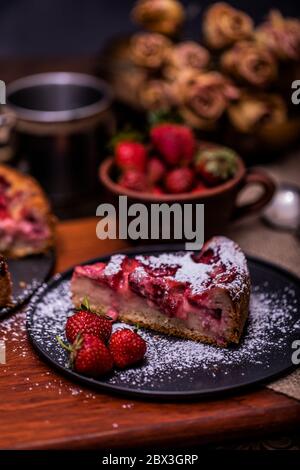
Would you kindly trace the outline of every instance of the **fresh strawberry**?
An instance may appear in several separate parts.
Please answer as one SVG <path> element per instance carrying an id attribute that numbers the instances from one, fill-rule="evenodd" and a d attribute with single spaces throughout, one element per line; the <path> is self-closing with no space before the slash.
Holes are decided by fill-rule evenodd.
<path id="1" fill-rule="evenodd" d="M 153 127 L 150 134 L 153 145 L 161 154 L 167 164 L 172 165 L 185 164 L 191 162 L 196 149 L 196 141 L 192 130 L 188 127 L 183 125 L 177 124 L 164 123 Z"/>
<path id="2" fill-rule="evenodd" d="M 146 190 L 148 186 L 147 178 L 146 178 L 145 174 L 138 170 L 131 169 L 124 172 L 119 180 L 119 184 L 125 188 L 141 192 Z"/>
<path id="3" fill-rule="evenodd" d="M 164 164 L 157 157 L 153 157 L 148 161 L 147 168 L 147 174 L 148 180 L 151 185 L 153 185 L 159 182 L 163 177 L 166 171 Z"/>
<path id="4" fill-rule="evenodd" d="M 93 376 L 96 376 L 105 374 L 112 370 L 113 364 L 113 359 L 109 350 L 101 340 L 92 334 L 84 334 L 79 336 L 75 343 L 75 346 L 71 354 L 75 370 L 80 373 Z"/>
<path id="5" fill-rule="evenodd" d="M 163 195 L 161 194 L 165 194 L 164 190 L 159 186 L 154 186 L 152 189 L 152 193 L 158 196 Z"/>
<path id="6" fill-rule="evenodd" d="M 115 150 L 115 163 L 121 170 L 125 171 L 131 169 L 137 170 L 143 172 L 145 171 L 146 166 L 147 154 L 144 145 L 138 142 L 128 141 L 122 141 L 117 144 Z"/>
<path id="7" fill-rule="evenodd" d="M 58 336 L 57 339 L 61 346 L 68 350 L 70 353 L 70 363 L 72 368 L 77 372 L 91 376 L 97 376 L 105 374 L 112 370 L 113 364 L 112 356 L 109 350 L 99 338 L 92 334 L 86 333 L 78 335 L 72 346 L 65 345 Z"/>
<path id="8" fill-rule="evenodd" d="M 201 150 L 197 153 L 195 160 L 195 166 L 197 174 L 201 176 L 205 182 L 211 186 L 218 185 L 234 176 L 237 168 L 237 157 L 234 151 L 225 147 L 218 147 Z"/>
<path id="9" fill-rule="evenodd" d="M 193 190 L 192 189 L 192 193 L 199 194 L 200 194 L 206 191 L 207 190 L 207 186 L 202 182 L 197 182 L 197 183 Z"/>
<path id="10" fill-rule="evenodd" d="M 134 364 L 142 360 L 146 352 L 146 343 L 142 337 L 133 331 L 127 328 L 119 329 L 113 333 L 110 339 L 109 344 L 109 348 L 113 358 L 114 363 L 117 367 L 122 369 Z"/>
<path id="11" fill-rule="evenodd" d="M 191 190 L 193 186 L 194 182 L 194 175 L 193 171 L 189 168 L 180 168 L 172 170 L 168 173 L 165 179 L 165 187 L 168 193 L 177 194 L 187 192 Z"/>
<path id="12" fill-rule="evenodd" d="M 80 332 L 81 333 L 87 333 L 95 335 L 103 341 L 106 342 L 108 341 L 111 335 L 112 329 L 112 320 L 104 315 L 97 314 L 91 311 L 87 310 L 79 310 L 67 319 L 66 326 L 66 336 L 69 342 L 73 343 Z"/>

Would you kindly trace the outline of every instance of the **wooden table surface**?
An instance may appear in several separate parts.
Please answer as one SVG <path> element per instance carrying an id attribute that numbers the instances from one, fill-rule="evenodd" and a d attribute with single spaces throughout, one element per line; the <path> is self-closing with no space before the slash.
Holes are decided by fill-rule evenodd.
<path id="1" fill-rule="evenodd" d="M 112 448 L 126 446 L 131 447 L 176 444 L 201 444 L 220 441 L 226 439 L 265 434 L 272 431 L 296 428 L 300 421 L 300 403 L 283 395 L 261 388 L 251 392 L 218 399 L 192 401 L 177 403 L 167 402 L 163 404 L 149 400 L 145 401 L 97 392 L 83 387 L 66 379 L 50 369 L 35 353 L 29 343 L 26 336 L 24 313 L 20 312 L 3 321 L 0 325 L 0 338 L 6 338 L 6 365 L 0 365 L 0 448 L 12 449 L 89 448 Z M 119 241 L 99 241 L 95 234 L 96 220 L 92 218 L 70 221 L 59 224 L 58 230 L 56 271 L 60 271 L 89 258 L 123 248 L 127 244 Z"/>

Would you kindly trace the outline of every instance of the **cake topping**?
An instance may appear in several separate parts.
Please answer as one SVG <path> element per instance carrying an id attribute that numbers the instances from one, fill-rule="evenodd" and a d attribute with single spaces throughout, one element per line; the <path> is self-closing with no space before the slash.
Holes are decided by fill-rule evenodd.
<path id="1" fill-rule="evenodd" d="M 104 270 L 104 274 L 108 276 L 110 276 L 116 274 L 121 271 L 122 267 L 122 263 L 124 260 L 125 259 L 125 255 L 117 254 L 118 255 L 113 255 L 110 259 L 109 263 L 106 266 Z"/>
<path id="2" fill-rule="evenodd" d="M 246 259 L 239 247 L 232 241 L 224 237 L 213 237 L 210 241 L 205 244 L 199 253 L 172 253 L 146 257 L 141 256 L 137 257 L 148 273 L 154 274 L 158 272 L 161 275 L 165 275 L 170 277 L 189 286 L 194 294 L 200 293 L 208 287 L 226 287 L 233 298 L 237 297 L 242 290 L 245 283 L 245 279 L 248 275 L 248 271 Z M 172 273 L 167 273 L 167 268 L 172 268 Z M 140 269 L 139 273 L 142 274 L 144 270 Z"/>
<path id="3" fill-rule="evenodd" d="M 204 284 L 208 279 L 212 270 L 211 266 L 204 264 L 198 263 L 194 263 L 192 259 L 190 253 L 182 258 L 182 262 L 180 266 L 175 275 L 175 279 L 182 282 L 190 284 L 195 289 L 200 286 Z"/>
<path id="4" fill-rule="evenodd" d="M 99 279 L 100 274 L 103 270 L 106 264 L 102 263 L 96 263 L 92 265 L 78 266 L 75 269 L 75 275 L 81 276 L 85 276 L 91 279 L 95 280 Z"/>
<path id="5" fill-rule="evenodd" d="M 194 305 L 199 304 L 204 300 L 205 293 L 211 289 L 216 288 L 226 289 L 232 300 L 237 300 L 245 288 L 250 289 L 246 281 L 248 277 L 248 272 L 246 260 L 242 252 L 234 242 L 224 237 L 214 237 L 204 245 L 202 250 L 198 253 L 187 252 L 165 253 L 155 256 L 138 256 L 132 259 L 124 255 L 114 255 L 107 264 L 99 263 L 92 266 L 77 267 L 74 273 L 86 276 L 100 283 L 104 283 L 116 291 L 123 290 L 130 290 L 154 303 L 168 315 L 173 316 L 180 316 L 183 310 L 181 307 L 183 298 Z"/>

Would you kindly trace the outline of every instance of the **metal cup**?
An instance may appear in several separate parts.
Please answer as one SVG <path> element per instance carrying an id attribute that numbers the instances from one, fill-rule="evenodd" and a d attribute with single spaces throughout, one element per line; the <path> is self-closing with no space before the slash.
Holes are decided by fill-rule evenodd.
<path id="1" fill-rule="evenodd" d="M 108 136 L 114 130 L 114 122 L 111 107 L 113 97 L 110 87 L 103 81 L 95 77 L 83 74 L 68 72 L 52 72 L 29 76 L 15 81 L 7 87 L 7 103 L 17 116 L 17 142 L 16 149 L 18 157 L 27 163 L 29 172 L 38 179 L 50 197 L 55 208 L 72 207 L 91 198 L 99 185 L 97 181 L 97 171 L 99 163 L 104 155 Z"/>

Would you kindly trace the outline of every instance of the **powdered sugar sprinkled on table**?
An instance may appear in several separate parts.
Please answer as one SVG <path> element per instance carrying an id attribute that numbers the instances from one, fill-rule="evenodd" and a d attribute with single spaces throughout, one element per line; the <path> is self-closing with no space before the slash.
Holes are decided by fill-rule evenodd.
<path id="1" fill-rule="evenodd" d="M 16 369 L 16 365 L 29 360 L 32 353 L 31 347 L 28 344 L 28 340 L 26 328 L 26 312 L 24 310 L 4 318 L 0 323 L 0 340 L 6 345 L 7 355 L 7 361 L 5 365 L 1 365 L 1 377 L 4 379 L 6 375 L 14 378 L 14 385 L 5 387 L 8 394 L 11 390 L 16 392 L 25 390 L 29 393 L 33 391 L 37 388 L 44 390 L 44 394 L 48 393 L 52 395 L 69 395 L 78 396 L 78 399 L 82 400 L 84 399 L 87 404 L 87 400 L 95 399 L 96 395 L 91 391 L 63 379 L 63 377 L 58 376 L 47 370 L 43 372 L 40 371 L 38 376 L 34 370 L 31 376 L 27 376 L 28 372 Z M 19 359 L 17 360 L 11 361 L 12 357 Z M 49 425 L 50 421 L 44 423 Z"/>

